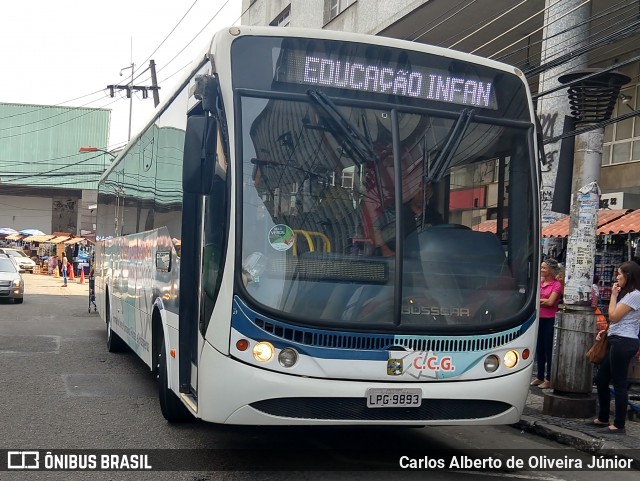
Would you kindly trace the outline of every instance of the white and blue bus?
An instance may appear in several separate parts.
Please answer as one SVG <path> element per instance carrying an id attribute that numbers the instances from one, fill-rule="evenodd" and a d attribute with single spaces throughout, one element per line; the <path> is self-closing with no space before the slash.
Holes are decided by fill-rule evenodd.
<path id="1" fill-rule="evenodd" d="M 539 244 L 539 198 L 534 109 L 525 79 L 519 69 L 468 54 L 394 39 L 338 32 L 240 26 L 221 31 L 146 126 L 117 157 L 99 183 L 95 284 L 99 311 L 106 324 L 109 351 L 131 348 L 159 377 L 160 407 L 167 420 L 176 422 L 194 417 L 217 423 L 265 425 L 316 424 L 378 424 L 401 425 L 500 424 L 517 422 L 522 413 L 530 382 L 537 327 Z"/>

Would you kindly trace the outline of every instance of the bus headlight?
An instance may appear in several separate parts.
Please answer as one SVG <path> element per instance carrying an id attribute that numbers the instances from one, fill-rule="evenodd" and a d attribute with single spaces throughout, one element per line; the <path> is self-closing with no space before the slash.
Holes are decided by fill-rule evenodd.
<path id="1" fill-rule="evenodd" d="M 505 366 L 510 369 L 514 367 L 518 364 L 519 358 L 518 354 L 515 350 L 510 350 L 505 354 L 503 359 L 504 363 Z"/>
<path id="2" fill-rule="evenodd" d="M 253 355 L 256 360 L 260 362 L 266 362 L 270 361 L 273 357 L 274 353 L 274 346 L 268 342 L 263 341 L 256 344 L 253 349 Z"/>
<path id="3" fill-rule="evenodd" d="M 292 348 L 286 348 L 281 350 L 278 356 L 278 361 L 283 367 L 288 368 L 294 366 L 297 362 L 298 358 L 298 354 L 296 350 Z"/>
<path id="4" fill-rule="evenodd" d="M 486 371 L 490 373 L 494 372 L 498 369 L 499 365 L 499 360 L 497 356 L 495 355 L 489 355 L 484 361 L 484 367 Z"/>

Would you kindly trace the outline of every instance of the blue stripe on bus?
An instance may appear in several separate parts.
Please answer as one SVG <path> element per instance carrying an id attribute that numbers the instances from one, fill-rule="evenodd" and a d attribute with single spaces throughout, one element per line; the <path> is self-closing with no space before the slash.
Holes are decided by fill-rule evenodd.
<path id="1" fill-rule="evenodd" d="M 232 327 L 243 336 L 256 340 L 269 341 L 278 349 L 294 347 L 302 354 L 318 358 L 331 359 L 372 360 L 388 360 L 396 351 L 400 357 L 403 353 L 425 350 L 440 352 L 455 353 L 458 365 L 467 364 L 466 370 L 476 364 L 484 354 L 521 336 L 534 324 L 535 314 L 524 324 L 502 332 L 477 336 L 450 336 L 391 335 L 363 333 L 341 332 L 292 326 L 266 317 L 249 308 L 237 295 L 234 299 L 234 307 L 232 317 Z M 417 349 L 411 346 L 434 346 L 439 349 Z M 269 327 L 269 331 L 260 327 L 257 322 Z M 461 374 L 459 369 L 455 375 Z"/>

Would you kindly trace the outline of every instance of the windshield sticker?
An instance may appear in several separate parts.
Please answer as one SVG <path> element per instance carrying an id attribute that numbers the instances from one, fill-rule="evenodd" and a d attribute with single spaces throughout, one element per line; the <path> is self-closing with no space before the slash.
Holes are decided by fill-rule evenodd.
<path id="1" fill-rule="evenodd" d="M 293 247 L 295 239 L 295 235 L 292 229 L 288 226 L 283 224 L 273 226 L 269 232 L 269 243 L 275 250 L 280 251 L 286 251 Z"/>

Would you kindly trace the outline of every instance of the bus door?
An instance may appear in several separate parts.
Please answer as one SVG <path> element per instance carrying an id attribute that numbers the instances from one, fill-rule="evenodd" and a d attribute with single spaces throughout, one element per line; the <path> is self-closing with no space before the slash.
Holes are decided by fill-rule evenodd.
<path id="1" fill-rule="evenodd" d="M 226 236 L 227 203 L 226 198 L 226 164 L 220 144 L 218 124 L 213 113 L 215 102 L 210 99 L 217 94 L 217 82 L 210 76 L 205 80 L 210 82 L 203 93 L 200 85 L 196 85 L 196 99 L 200 91 L 202 101 L 191 109 L 188 116 L 185 138 L 183 165 L 183 200 L 181 262 L 180 275 L 179 338 L 179 380 L 180 392 L 197 396 L 198 342 L 198 331 L 204 333 L 212 313 L 215 300 L 220 284 Z"/>

